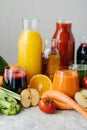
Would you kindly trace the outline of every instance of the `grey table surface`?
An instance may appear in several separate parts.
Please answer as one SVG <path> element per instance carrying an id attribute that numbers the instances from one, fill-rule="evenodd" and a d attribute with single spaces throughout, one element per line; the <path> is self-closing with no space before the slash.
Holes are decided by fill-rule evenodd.
<path id="1" fill-rule="evenodd" d="M 73 110 L 57 110 L 55 114 L 46 114 L 40 111 L 38 107 L 29 107 L 31 108 L 20 110 L 22 111 L 18 114 L 14 116 L 10 116 L 0 115 L 0 130 L 87 130 L 87 119 L 85 118 L 77 112 Z"/>

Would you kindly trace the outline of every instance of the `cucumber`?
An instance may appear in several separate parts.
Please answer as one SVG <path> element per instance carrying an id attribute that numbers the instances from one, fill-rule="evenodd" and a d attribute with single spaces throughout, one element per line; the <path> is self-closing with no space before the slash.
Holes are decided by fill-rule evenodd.
<path id="1" fill-rule="evenodd" d="M 4 74 L 4 70 L 5 66 L 8 66 L 8 64 L 6 60 L 2 57 L 0 55 L 0 75 L 3 75 Z"/>

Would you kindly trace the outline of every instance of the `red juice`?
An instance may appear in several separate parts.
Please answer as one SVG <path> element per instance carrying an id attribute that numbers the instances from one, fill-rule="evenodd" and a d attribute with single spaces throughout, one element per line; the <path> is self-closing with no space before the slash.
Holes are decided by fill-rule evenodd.
<path id="1" fill-rule="evenodd" d="M 65 19 L 59 19 L 61 20 L 57 21 L 56 26 L 56 30 L 52 38 L 52 39 L 56 39 L 57 43 L 57 48 L 59 52 L 60 58 L 60 66 L 62 67 L 66 66 L 67 68 L 70 64 L 74 63 L 74 56 L 75 44 L 75 40 L 73 34 L 71 30 L 72 24 L 71 22 Z M 51 48 L 53 50 L 51 51 L 55 51 L 53 49 L 55 48 Z"/>
<path id="2" fill-rule="evenodd" d="M 13 70 L 7 69 L 7 71 L 5 71 L 4 76 L 4 82 L 3 86 L 6 88 L 18 93 L 19 93 L 24 89 L 27 87 L 27 76 L 25 72 L 21 69 L 17 70 Z"/>

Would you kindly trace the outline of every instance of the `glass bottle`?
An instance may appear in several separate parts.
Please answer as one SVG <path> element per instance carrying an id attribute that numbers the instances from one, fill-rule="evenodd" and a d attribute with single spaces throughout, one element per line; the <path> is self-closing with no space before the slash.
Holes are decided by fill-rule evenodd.
<path id="1" fill-rule="evenodd" d="M 87 36 L 85 36 L 84 38 L 83 36 L 81 43 L 78 48 L 77 51 L 77 59 L 76 60 L 77 64 L 87 64 Z"/>
<path id="2" fill-rule="evenodd" d="M 71 64 L 74 63 L 74 58 L 75 44 L 75 40 L 71 30 L 72 24 L 72 22 L 70 20 L 66 19 L 59 19 L 58 21 L 57 19 L 56 26 L 56 30 L 52 38 L 52 39 L 56 39 L 57 41 L 57 48 L 59 52 L 60 58 L 60 66 L 63 67 L 67 67 Z M 53 48 L 52 49 L 53 51 Z"/>
<path id="3" fill-rule="evenodd" d="M 28 80 L 30 80 L 31 77 L 36 74 L 40 74 L 41 72 L 41 63 L 42 57 L 41 59 L 42 55 L 42 40 L 40 34 L 38 30 L 38 19 L 24 19 L 22 20 L 23 26 L 23 30 L 19 38 L 18 43 L 18 64 L 24 67 L 26 71 L 28 76 Z"/>
<path id="4" fill-rule="evenodd" d="M 54 74 L 55 70 L 59 67 L 60 61 L 60 57 L 57 49 L 56 48 L 54 52 L 51 51 L 51 47 L 50 48 L 46 46 L 46 47 L 43 54 L 42 59 L 42 71 L 43 69 L 42 73 L 46 75 L 53 81 Z M 52 46 L 56 45 L 56 40 L 54 39 L 52 40 L 51 41 L 51 46 Z"/>
<path id="5" fill-rule="evenodd" d="M 48 75 L 47 68 L 48 64 L 49 56 L 51 53 L 50 43 L 48 39 L 44 40 L 43 48 L 42 59 L 42 72 L 40 73 L 47 75 Z"/>

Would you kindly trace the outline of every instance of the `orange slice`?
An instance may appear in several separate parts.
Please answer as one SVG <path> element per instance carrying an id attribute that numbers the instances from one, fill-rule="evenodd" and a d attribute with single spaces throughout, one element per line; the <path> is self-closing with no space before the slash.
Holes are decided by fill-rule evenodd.
<path id="1" fill-rule="evenodd" d="M 30 82 L 29 87 L 37 89 L 40 95 L 41 96 L 46 90 L 50 90 L 52 87 L 52 83 L 49 77 L 45 75 L 41 74 L 36 74 L 38 75 L 34 75 L 30 80 Z"/>

